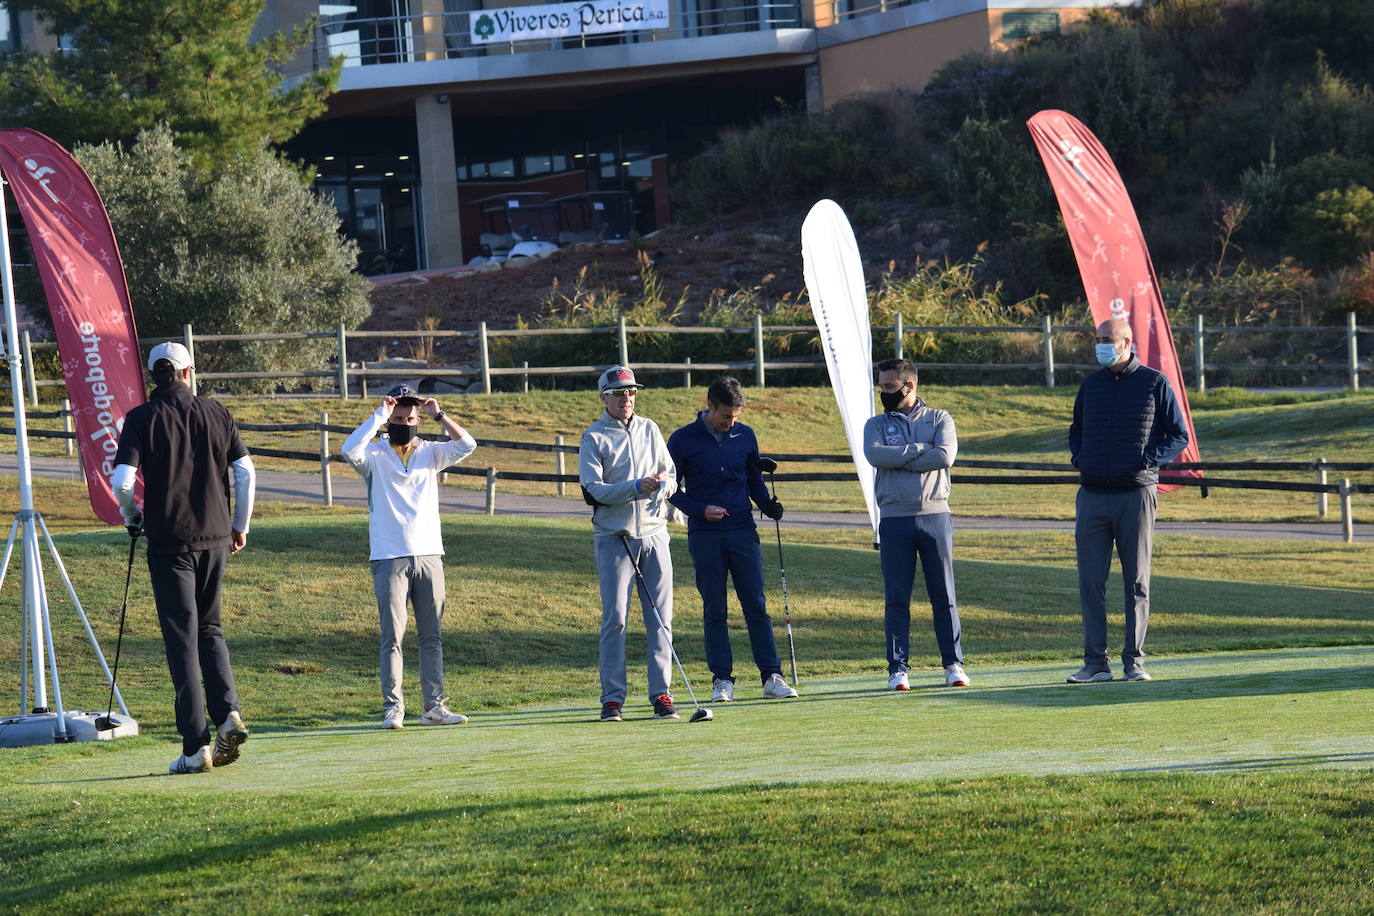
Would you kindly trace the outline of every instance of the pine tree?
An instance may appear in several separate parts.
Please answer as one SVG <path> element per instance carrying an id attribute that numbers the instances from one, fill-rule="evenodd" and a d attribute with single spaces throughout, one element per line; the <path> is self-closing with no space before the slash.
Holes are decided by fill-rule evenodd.
<path id="1" fill-rule="evenodd" d="M 200 169 L 211 170 L 235 156 L 254 152 L 262 142 L 280 143 L 297 133 L 307 120 L 323 112 L 326 98 L 337 84 L 342 60 L 307 74 L 287 88 L 282 71 L 311 40 L 313 23 L 294 31 L 253 39 L 253 27 L 264 7 L 264 0 L 7 0 L 10 9 L 34 11 L 51 34 L 63 36 L 64 50 L 45 55 L 31 53 L 12 55 L 0 65 L 0 106 L 11 125 L 35 128 L 66 145 L 112 141 L 129 145 L 139 132 L 165 122 Z"/>

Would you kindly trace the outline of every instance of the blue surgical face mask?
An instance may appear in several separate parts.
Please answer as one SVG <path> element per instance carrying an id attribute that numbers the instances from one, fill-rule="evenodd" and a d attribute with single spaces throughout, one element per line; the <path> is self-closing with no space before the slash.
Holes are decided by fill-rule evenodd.
<path id="1" fill-rule="evenodd" d="M 1111 367 L 1120 361 L 1120 357 L 1114 344 L 1097 343 L 1095 347 L 1096 360 L 1104 367 Z"/>

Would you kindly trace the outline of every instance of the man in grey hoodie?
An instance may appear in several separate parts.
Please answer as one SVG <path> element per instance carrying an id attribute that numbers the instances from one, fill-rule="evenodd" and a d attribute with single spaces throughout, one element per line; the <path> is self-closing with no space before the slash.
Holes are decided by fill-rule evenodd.
<path id="1" fill-rule="evenodd" d="M 877 364 L 880 396 L 885 412 L 867 420 L 863 436 L 865 457 L 876 469 L 875 494 L 880 514 L 879 531 L 880 553 L 885 590 L 885 629 L 890 690 L 908 691 L 910 608 L 916 560 L 920 559 L 926 590 L 932 606 L 934 628 L 948 687 L 970 685 L 962 665 L 963 659 L 952 562 L 953 542 L 948 500 L 950 489 L 949 470 L 958 452 L 955 425 L 948 412 L 931 408 L 917 394 L 917 369 L 905 359 L 886 359 Z"/>
<path id="2" fill-rule="evenodd" d="M 657 719 L 677 719 L 678 715 L 670 691 L 672 672 L 672 566 L 666 522 L 672 510 L 667 498 L 676 491 L 675 468 L 658 425 L 634 413 L 639 386 L 631 369 L 615 365 L 601 375 L 598 386 L 604 409 L 599 419 L 582 434 L 579 450 L 579 477 L 585 500 L 592 506 L 595 550 L 602 606 L 599 654 L 601 687 L 601 721 L 620 721 L 627 690 L 625 646 L 627 616 L 631 592 L 637 587 L 632 552 L 648 588 L 640 596 L 647 637 L 647 671 L 649 695 Z"/>

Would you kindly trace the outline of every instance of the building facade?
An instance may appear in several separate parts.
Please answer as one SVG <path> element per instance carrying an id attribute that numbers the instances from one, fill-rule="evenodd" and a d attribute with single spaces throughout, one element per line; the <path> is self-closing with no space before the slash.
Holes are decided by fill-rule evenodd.
<path id="1" fill-rule="evenodd" d="M 562 216 L 564 239 L 649 231 L 669 221 L 668 186 L 676 167 L 724 128 L 782 110 L 819 111 L 854 93 L 900 87 L 918 91 L 941 65 L 965 52 L 990 48 L 1061 27 L 1114 0 L 589 0 L 535 4 L 505 0 L 268 0 L 258 28 L 264 34 L 313 23 L 313 43 L 299 54 L 285 76 L 291 81 L 341 55 L 346 66 L 327 113 L 288 144 L 288 152 L 316 167 L 319 189 L 333 200 L 348 232 L 362 247 L 361 270 L 371 273 L 456 266 L 524 234 L 537 222 L 531 204 Z M 26 15 L 14 16 L 0 8 L 4 41 L 41 50 L 57 46 Z M 612 229 L 601 219 L 607 206 L 630 214 Z"/>

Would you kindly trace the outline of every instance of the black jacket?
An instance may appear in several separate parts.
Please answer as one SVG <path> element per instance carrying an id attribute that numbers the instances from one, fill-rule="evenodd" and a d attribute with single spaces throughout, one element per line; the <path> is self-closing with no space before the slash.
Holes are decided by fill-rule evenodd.
<path id="1" fill-rule="evenodd" d="M 227 547 L 231 545 L 230 489 L 227 472 L 229 464 L 249 454 L 227 409 L 217 401 L 193 396 L 186 384 L 176 381 L 153 389 L 148 402 L 128 411 L 121 434 L 115 462 L 141 468 L 144 485 L 144 526 L 150 555 L 163 555 Z"/>

